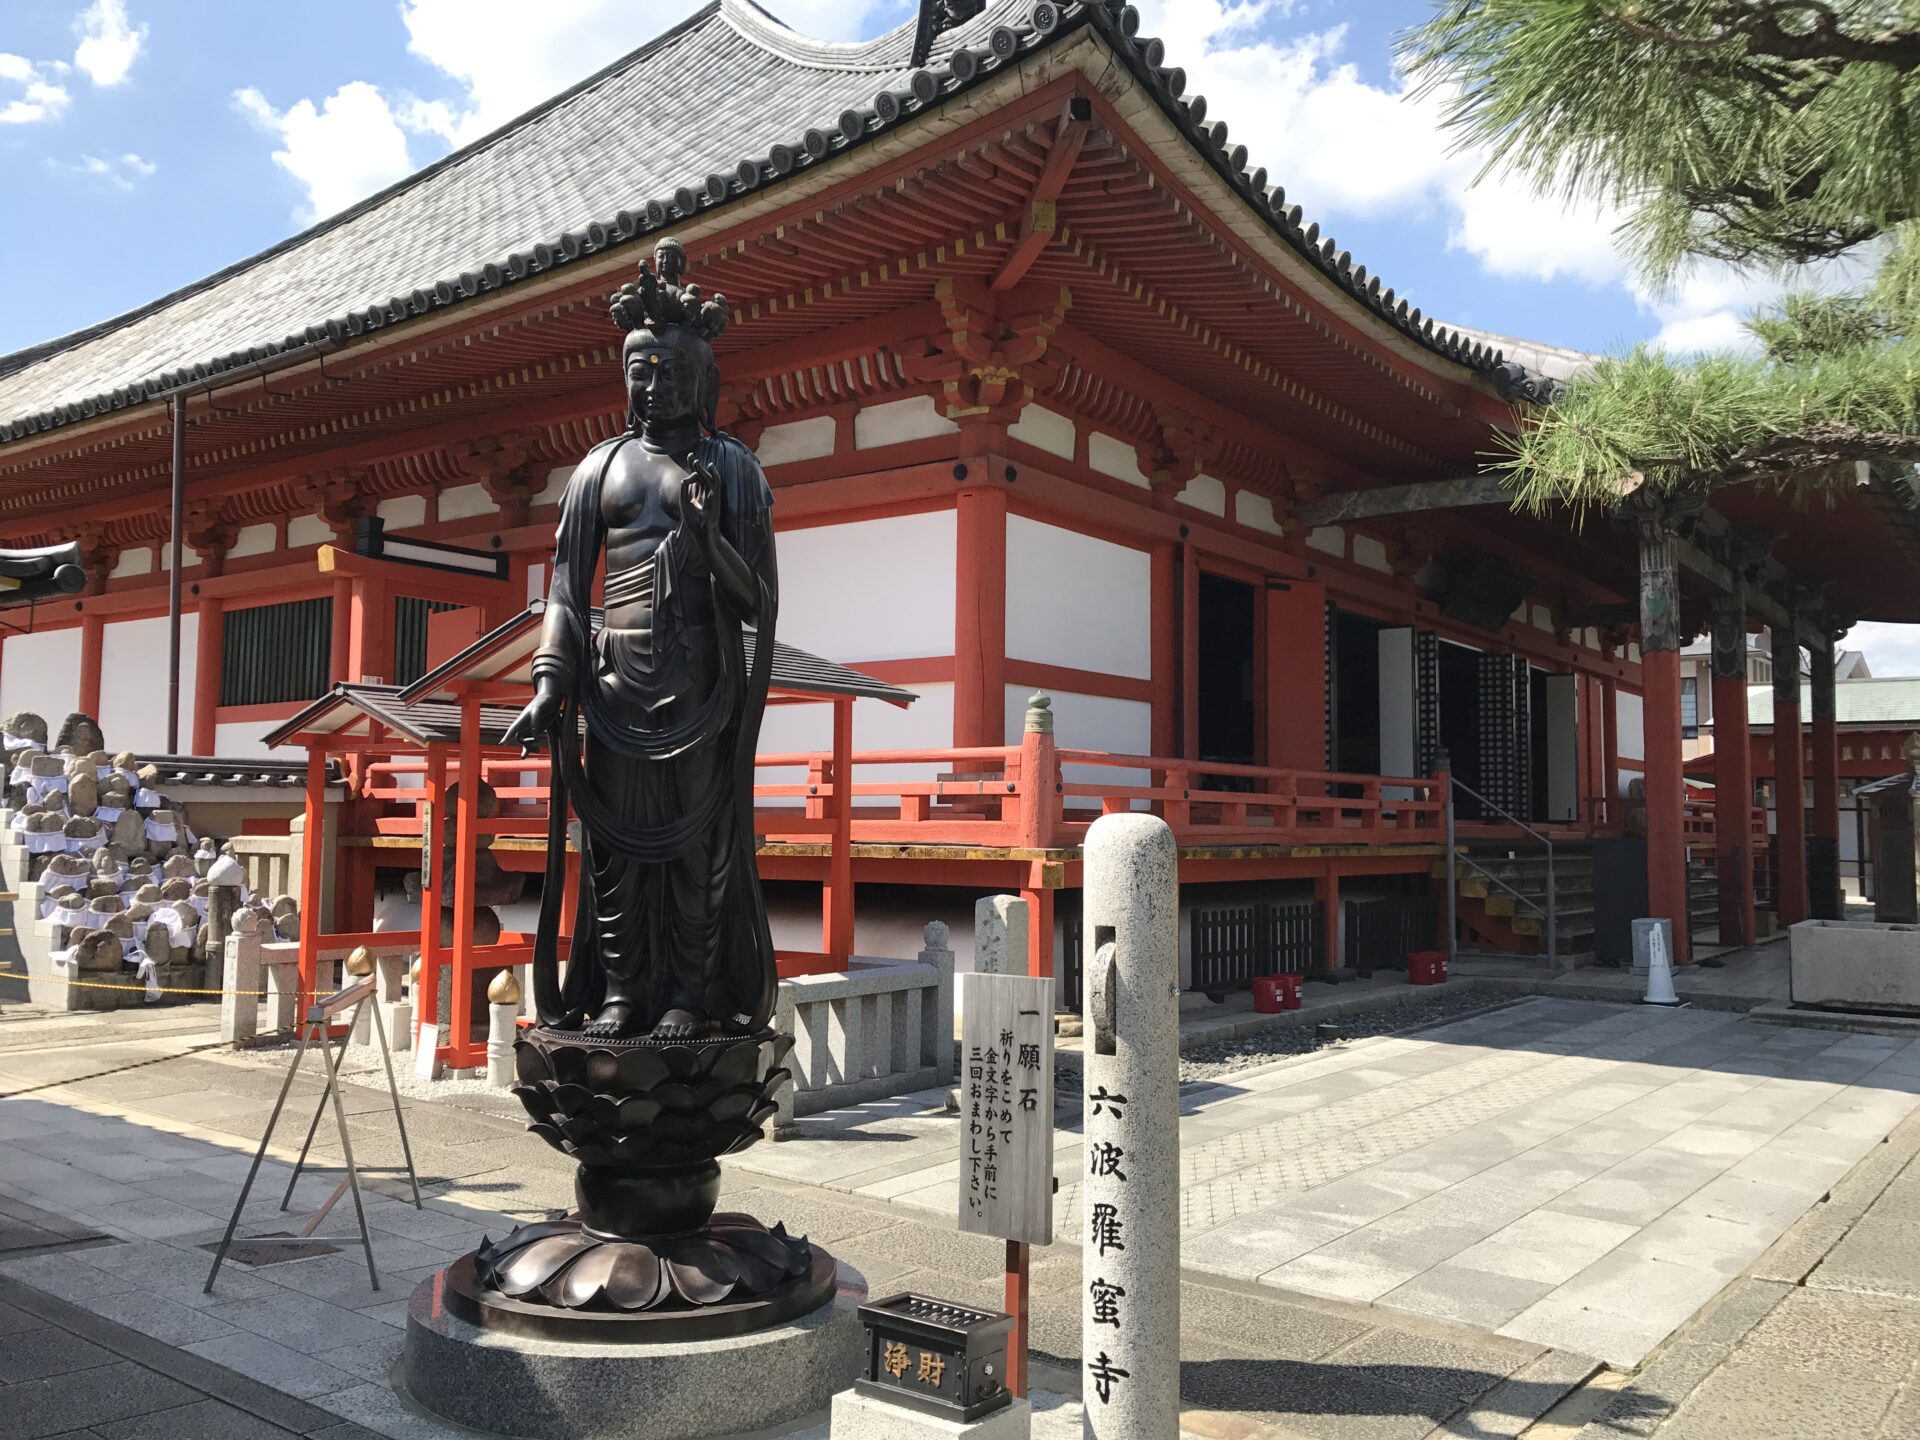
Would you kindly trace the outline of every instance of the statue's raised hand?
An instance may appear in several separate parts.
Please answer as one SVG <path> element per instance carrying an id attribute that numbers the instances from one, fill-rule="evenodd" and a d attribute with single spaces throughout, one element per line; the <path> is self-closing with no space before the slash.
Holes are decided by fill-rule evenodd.
<path id="1" fill-rule="evenodd" d="M 717 518 L 721 488 L 720 477 L 710 464 L 697 458 L 691 458 L 686 462 L 691 472 L 683 488 L 685 518 L 688 525 L 703 537 L 710 533 Z"/>
<path id="2" fill-rule="evenodd" d="M 501 740 L 502 745 L 520 744 L 524 755 L 548 741 L 557 726 L 563 702 L 560 693 L 543 684 L 533 698 L 509 726 Z"/>

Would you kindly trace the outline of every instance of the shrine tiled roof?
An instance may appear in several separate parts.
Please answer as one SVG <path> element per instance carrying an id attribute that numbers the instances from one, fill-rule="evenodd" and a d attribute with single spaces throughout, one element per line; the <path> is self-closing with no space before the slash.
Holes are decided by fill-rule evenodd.
<path id="1" fill-rule="evenodd" d="M 747 0 L 715 0 L 684 23 L 492 134 L 278 245 L 135 311 L 0 359 L 0 443 L 135 405 L 184 387 L 246 373 L 279 357 L 427 315 L 660 232 L 833 159 L 1085 28 L 1095 30 L 1207 163 L 1281 238 L 1359 305 L 1435 354 L 1478 371 L 1513 394 L 1550 399 L 1536 374 L 1508 361 L 1497 346 L 1424 317 L 1305 219 L 1195 95 L 1158 40 L 1140 36 L 1133 7 L 1096 0 L 988 0 L 981 13 L 937 36 L 923 66 L 913 65 L 914 24 L 864 44 L 830 44 L 801 38 Z"/>
<path id="2" fill-rule="evenodd" d="M 1877 677 L 1835 681 L 1835 716 L 1836 724 L 1911 729 L 1920 727 L 1920 677 Z M 1748 718 L 1750 728 L 1771 732 L 1773 724 L 1773 687 L 1768 683 L 1748 687 Z"/>

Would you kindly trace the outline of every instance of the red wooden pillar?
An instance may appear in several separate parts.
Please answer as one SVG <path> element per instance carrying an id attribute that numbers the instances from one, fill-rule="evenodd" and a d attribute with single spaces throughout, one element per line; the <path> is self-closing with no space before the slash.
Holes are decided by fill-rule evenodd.
<path id="1" fill-rule="evenodd" d="M 81 641 L 79 687 L 76 709 L 98 720 L 101 695 L 104 618 L 97 614 L 88 613 L 83 616 L 80 631 Z"/>
<path id="2" fill-rule="evenodd" d="M 1199 591 L 1200 571 L 1197 557 L 1191 544 L 1181 546 L 1179 626 L 1180 724 L 1180 756 L 1190 760 L 1199 760 L 1200 699 L 1199 694 Z"/>
<path id="3" fill-rule="evenodd" d="M 386 584 L 381 580 L 367 576 L 357 576 L 350 582 L 348 655 L 345 678 L 356 683 L 368 676 L 376 676 L 383 682 L 393 681 L 394 628 L 390 601 Z"/>
<path id="4" fill-rule="evenodd" d="M 961 747 L 1000 745 L 1005 742 L 1006 572 L 1007 500 L 1003 489 L 963 489 L 956 497 L 956 596 L 954 670 L 954 745 Z"/>
<path id="5" fill-rule="evenodd" d="M 200 599 L 196 611 L 196 658 L 193 698 L 191 751 L 196 755 L 211 756 L 217 753 L 217 716 L 223 667 L 224 615 L 218 600 Z"/>
<path id="6" fill-rule="evenodd" d="M 353 582 L 349 575 L 336 575 L 333 585 L 330 640 L 330 677 L 332 683 L 357 680 L 358 676 L 350 671 L 352 655 Z"/>
<path id="7" fill-rule="evenodd" d="M 1807 866 L 1804 740 L 1800 702 L 1800 647 L 1792 627 L 1776 627 L 1773 638 L 1774 743 L 1778 865 L 1779 874 L 1777 904 L 1780 923 L 1785 927 L 1809 918 Z"/>
<path id="8" fill-rule="evenodd" d="M 854 951 L 855 910 L 851 862 L 853 701 L 849 696 L 833 701 L 833 751 L 829 816 L 832 820 L 828 880 L 823 890 L 822 949 L 839 969 L 845 969 Z"/>
<path id="9" fill-rule="evenodd" d="M 442 959 L 441 916 L 444 898 L 443 849 L 440 838 L 445 816 L 446 747 L 437 744 L 426 747 L 425 801 L 422 808 L 420 966 L 420 980 L 412 997 L 416 1027 L 416 1055 L 420 1045 L 437 1043 L 438 1007 L 438 977 Z M 563 906 L 563 925 L 571 923 L 572 909 Z"/>
<path id="10" fill-rule="evenodd" d="M 445 1021 L 449 1030 L 449 1064 L 462 1068 L 475 1063 L 473 1042 L 472 983 L 474 936 L 474 903 L 481 775 L 480 739 L 481 709 L 478 699 L 468 696 L 461 698 L 452 917 L 452 974 L 450 1012 Z"/>
<path id="11" fill-rule="evenodd" d="M 1844 915 L 1839 856 L 1839 752 L 1836 709 L 1835 652 L 1831 646 L 1812 650 L 1812 717 L 1811 734 L 1812 760 L 1812 810 L 1808 843 L 1809 912 L 1812 919 L 1839 920 Z"/>
<path id="12" fill-rule="evenodd" d="M 1323 968 L 1328 971 L 1337 971 L 1343 963 L 1340 940 L 1340 877 L 1330 864 L 1327 870 L 1314 878 L 1315 898 L 1322 908 L 1323 922 Z"/>
<path id="13" fill-rule="evenodd" d="M 1690 958 L 1684 812 L 1684 787 L 1680 697 L 1679 593 L 1670 533 L 1665 516 L 1657 511 L 1641 516 L 1639 555 L 1644 749 L 1649 915 L 1671 920 L 1673 962 L 1684 965 Z"/>
<path id="14" fill-rule="evenodd" d="M 1178 617 L 1179 603 L 1179 549 L 1170 543 L 1156 546 L 1150 554 L 1150 666 L 1154 693 L 1151 704 L 1151 743 L 1154 756 L 1171 757 L 1178 753 L 1180 724 L 1178 671 L 1179 665 Z"/>
<path id="15" fill-rule="evenodd" d="M 300 888 L 298 983 L 295 1020 L 303 1019 L 307 1004 L 318 992 L 317 979 L 323 866 L 328 838 L 325 832 L 325 796 L 327 757 L 324 749 L 310 746 L 308 750 Z"/>
<path id="16" fill-rule="evenodd" d="M 1610 830 L 1618 831 L 1620 809 L 1619 747 L 1618 742 L 1618 680 L 1610 676 L 1601 679 L 1601 793 L 1603 797 L 1601 815 Z"/>
<path id="17" fill-rule="evenodd" d="M 1054 943 L 1056 890 L 1042 886 L 1031 886 L 1022 890 L 1022 898 L 1027 902 L 1029 915 L 1029 976 L 1051 978 L 1055 972 Z"/>
<path id="18" fill-rule="evenodd" d="M 1720 942 L 1750 946 L 1756 942 L 1753 836 L 1752 831 L 1753 771 L 1747 707 L 1746 630 L 1743 595 L 1736 593 L 1716 606 L 1712 639 L 1712 710 L 1714 721 L 1716 847 Z"/>

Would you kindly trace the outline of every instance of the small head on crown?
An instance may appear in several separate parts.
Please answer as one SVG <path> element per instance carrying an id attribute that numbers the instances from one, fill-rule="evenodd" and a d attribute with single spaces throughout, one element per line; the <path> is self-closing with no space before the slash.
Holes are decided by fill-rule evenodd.
<path id="1" fill-rule="evenodd" d="M 698 286 L 685 283 L 686 261 L 684 247 L 670 236 L 656 244 L 651 265 L 642 264 L 636 280 L 620 287 L 608 300 L 611 318 L 627 335 L 622 354 L 629 395 L 629 422 L 632 429 L 658 434 L 693 419 L 712 430 L 720 382 L 711 346 L 725 330 L 731 317 L 725 295 L 703 296 Z"/>

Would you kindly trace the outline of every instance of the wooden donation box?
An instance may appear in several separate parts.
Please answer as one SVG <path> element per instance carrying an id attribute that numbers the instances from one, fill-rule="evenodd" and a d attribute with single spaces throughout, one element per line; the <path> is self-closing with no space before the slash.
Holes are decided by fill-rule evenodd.
<path id="1" fill-rule="evenodd" d="M 867 1331 L 867 1373 L 855 1379 L 856 1392 L 962 1423 L 970 1423 L 1009 1404 L 1013 1398 L 1006 1386 L 1008 1336 L 1014 1322 L 1008 1314 L 973 1309 L 908 1292 L 859 1307 L 859 1316 Z"/>

